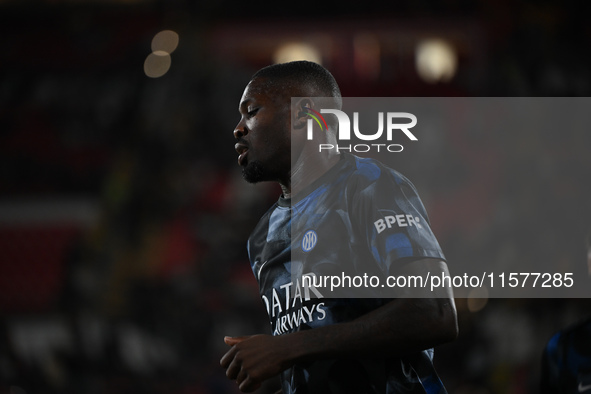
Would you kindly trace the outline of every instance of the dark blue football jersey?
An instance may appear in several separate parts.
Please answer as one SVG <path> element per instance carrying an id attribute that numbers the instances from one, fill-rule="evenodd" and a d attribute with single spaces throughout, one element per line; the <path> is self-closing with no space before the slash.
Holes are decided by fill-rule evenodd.
<path id="1" fill-rule="evenodd" d="M 339 162 L 291 200 L 280 198 L 260 220 L 248 241 L 248 251 L 252 269 L 259 284 L 260 293 L 269 315 L 273 335 L 280 335 L 353 320 L 389 302 L 381 287 L 361 286 L 353 288 L 342 287 L 333 291 L 303 280 L 311 275 L 317 279 L 330 275 L 378 277 L 383 281 L 387 275 L 395 275 L 400 267 L 408 262 L 424 258 L 445 259 L 438 243 L 430 228 L 427 214 L 415 188 L 404 176 L 374 160 L 343 154 Z M 296 365 L 282 373 L 282 386 L 284 393 L 304 394 L 311 393 L 445 393 L 444 389 L 432 365 L 433 350 L 425 350 L 407 358 L 322 360 Z"/>
<path id="2" fill-rule="evenodd" d="M 591 393 L 591 317 L 580 323 L 558 332 L 549 340 L 543 354 L 541 393 Z"/>

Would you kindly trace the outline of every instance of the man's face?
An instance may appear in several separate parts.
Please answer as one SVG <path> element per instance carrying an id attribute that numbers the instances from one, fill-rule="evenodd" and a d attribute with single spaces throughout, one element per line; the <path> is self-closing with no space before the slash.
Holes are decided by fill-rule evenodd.
<path id="1" fill-rule="evenodd" d="M 264 181 L 282 181 L 288 179 L 290 171 L 290 100 L 285 98 L 271 90 L 263 88 L 263 80 L 257 79 L 248 84 L 242 96 L 239 106 L 241 118 L 234 131 L 234 136 L 238 140 L 234 148 L 239 154 L 238 163 L 243 169 L 243 176 L 248 182 L 253 183 Z"/>

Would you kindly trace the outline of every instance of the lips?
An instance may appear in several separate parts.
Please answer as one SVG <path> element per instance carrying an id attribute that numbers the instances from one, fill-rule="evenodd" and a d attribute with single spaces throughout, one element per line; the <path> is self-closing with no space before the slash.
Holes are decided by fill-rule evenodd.
<path id="1" fill-rule="evenodd" d="M 246 158 L 248 151 L 248 147 L 245 143 L 239 142 L 235 144 L 235 149 L 239 155 L 238 159 L 238 163 L 241 167 L 242 166 L 246 165 Z"/>

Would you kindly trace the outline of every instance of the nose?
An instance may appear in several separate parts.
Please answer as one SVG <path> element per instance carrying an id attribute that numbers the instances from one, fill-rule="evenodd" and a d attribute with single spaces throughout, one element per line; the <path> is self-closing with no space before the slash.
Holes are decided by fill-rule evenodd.
<path id="1" fill-rule="evenodd" d="M 248 132 L 244 125 L 244 123 L 242 119 L 236 126 L 233 132 L 233 134 L 236 139 L 243 137 L 248 134 Z"/>

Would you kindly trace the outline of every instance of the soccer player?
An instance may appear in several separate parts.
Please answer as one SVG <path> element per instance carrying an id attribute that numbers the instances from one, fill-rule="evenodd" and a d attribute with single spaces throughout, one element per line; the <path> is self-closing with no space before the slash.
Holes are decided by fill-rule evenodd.
<path id="1" fill-rule="evenodd" d="M 554 334 L 544 349 L 542 358 L 541 393 L 546 394 L 591 393 L 591 316 L 587 316 L 585 319 Z M 587 265 L 588 273 L 591 277 L 591 230 L 587 236 L 586 244 L 587 248 Z"/>
<path id="2" fill-rule="evenodd" d="M 443 254 L 429 226 L 427 215 L 414 187 L 406 178 L 376 161 L 336 152 L 318 155 L 318 145 L 307 143 L 305 136 L 310 110 L 320 111 L 317 98 L 330 97 L 338 109 L 341 102 L 340 89 L 330 72 L 316 63 L 300 61 L 269 66 L 258 71 L 246 86 L 239 105 L 241 118 L 234 131 L 238 161 L 247 182 L 275 181 L 281 185 L 282 196 L 261 219 L 248 240 L 249 259 L 270 318 L 273 335 L 257 335 L 223 338 L 230 348 L 220 361 L 230 379 L 236 380 L 242 392 L 254 391 L 267 379 L 280 375 L 283 393 L 446 393 L 433 367 L 433 347 L 452 340 L 457 336 L 456 310 L 450 288 L 439 288 L 434 296 L 416 298 L 404 296 L 396 298 L 363 297 L 339 298 L 324 297 L 324 289 L 304 286 L 292 277 L 292 253 L 305 254 L 305 267 L 319 273 L 326 267 L 342 267 L 348 273 L 417 274 L 448 273 Z M 335 128 L 332 124 L 328 133 L 316 133 L 321 142 L 336 143 Z M 378 226 L 387 216 L 398 218 L 398 225 Z M 292 105 L 291 97 L 300 98 Z"/>

